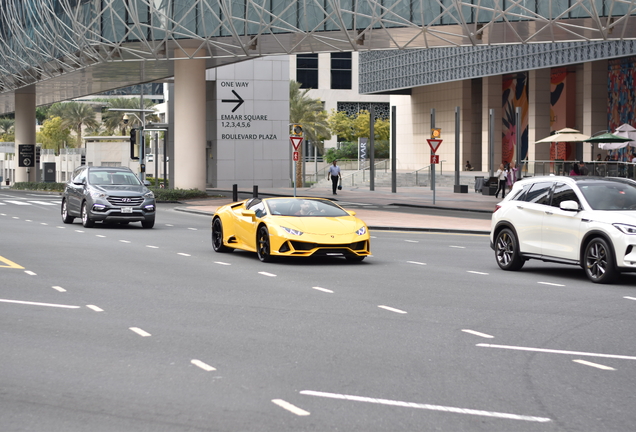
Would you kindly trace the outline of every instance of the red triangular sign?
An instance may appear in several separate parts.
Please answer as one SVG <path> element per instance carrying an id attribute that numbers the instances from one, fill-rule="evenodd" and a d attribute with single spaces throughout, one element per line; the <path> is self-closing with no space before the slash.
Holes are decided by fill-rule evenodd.
<path id="1" fill-rule="evenodd" d="M 427 139 L 429 145 L 434 154 L 437 150 L 442 142 L 442 139 Z"/>
<path id="2" fill-rule="evenodd" d="M 303 137 L 295 136 L 290 136 L 290 141 L 292 145 L 294 150 L 298 150 L 299 147 L 303 140 Z"/>

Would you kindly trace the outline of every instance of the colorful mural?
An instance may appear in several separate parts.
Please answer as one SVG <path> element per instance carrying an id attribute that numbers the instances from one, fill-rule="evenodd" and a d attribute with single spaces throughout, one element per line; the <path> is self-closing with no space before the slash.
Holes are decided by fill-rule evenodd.
<path id="1" fill-rule="evenodd" d="M 636 97 L 635 93 L 636 89 L 636 57 L 625 58 L 609 60 L 608 65 L 608 131 L 613 132 L 621 125 L 626 123 L 632 126 L 636 125 L 635 111 L 636 109 Z M 629 146 L 625 148 L 609 152 L 611 159 L 624 161 L 629 159 L 634 150 Z"/>
<path id="2" fill-rule="evenodd" d="M 576 108 L 574 104 L 576 97 L 574 85 L 575 85 L 575 78 L 573 72 L 568 72 L 567 68 L 553 68 L 551 72 L 550 125 L 551 131 L 553 132 L 566 128 L 574 128 L 575 124 L 575 113 Z M 575 159 L 575 144 L 571 143 L 550 143 L 550 160 L 571 160 Z"/>
<path id="3" fill-rule="evenodd" d="M 518 159 L 523 160 L 527 158 L 528 146 L 528 77 L 527 73 L 520 73 L 518 74 L 504 75 L 502 82 L 502 106 L 503 110 L 502 147 L 502 162 L 510 162 Z M 516 147 L 517 133 L 521 133 L 521 159 L 515 155 Z M 521 124 L 519 128 L 516 124 L 516 107 L 521 108 Z"/>

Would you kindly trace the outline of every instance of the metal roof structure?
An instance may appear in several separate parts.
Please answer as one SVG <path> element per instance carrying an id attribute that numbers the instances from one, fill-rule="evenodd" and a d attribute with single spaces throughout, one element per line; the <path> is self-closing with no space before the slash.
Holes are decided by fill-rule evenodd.
<path id="1" fill-rule="evenodd" d="M 140 83 L 151 82 L 173 76 L 173 61 L 185 55 L 191 58 L 204 58 L 208 68 L 266 55 L 312 52 L 356 51 L 465 46 L 475 47 L 505 44 L 530 44 L 552 42 L 622 41 L 636 38 L 636 26 L 631 19 L 636 12 L 636 0 L 0 0 L 0 113 L 13 112 L 14 94 L 35 84 L 37 106 Z"/>

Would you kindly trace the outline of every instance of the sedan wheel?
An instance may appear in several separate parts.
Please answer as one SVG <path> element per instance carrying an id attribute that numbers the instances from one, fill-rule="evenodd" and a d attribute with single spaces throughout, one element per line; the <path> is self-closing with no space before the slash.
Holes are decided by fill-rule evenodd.
<path id="1" fill-rule="evenodd" d="M 521 269 L 526 261 L 520 256 L 518 248 L 518 242 L 514 233 L 510 229 L 506 228 L 498 233 L 495 242 L 495 251 L 497 263 L 501 269 L 515 271 Z"/>
<path id="2" fill-rule="evenodd" d="M 217 217 L 213 220 L 212 227 L 212 241 L 213 249 L 217 252 L 232 252 L 233 248 L 226 247 L 223 243 L 223 231 L 221 219 Z"/>
<path id="3" fill-rule="evenodd" d="M 82 223 L 85 228 L 89 228 L 94 226 L 94 222 L 90 217 L 88 213 L 87 205 L 86 201 L 82 203 L 82 208 L 81 213 Z"/>
<path id="4" fill-rule="evenodd" d="M 73 217 L 68 214 L 67 201 L 63 199 L 61 210 L 61 214 L 63 223 L 68 224 L 72 224 L 75 218 L 76 217 Z"/>
<path id="5" fill-rule="evenodd" d="M 587 276 L 592 282 L 599 283 L 610 283 L 617 279 L 619 274 L 615 267 L 613 255 L 612 251 L 607 242 L 602 238 L 594 238 L 587 246 L 585 250 L 584 261 L 584 268 Z"/>
<path id="6" fill-rule="evenodd" d="M 267 227 L 263 226 L 258 228 L 257 241 L 257 252 L 259 260 L 263 262 L 272 262 L 273 258 L 270 253 L 270 239 Z"/>

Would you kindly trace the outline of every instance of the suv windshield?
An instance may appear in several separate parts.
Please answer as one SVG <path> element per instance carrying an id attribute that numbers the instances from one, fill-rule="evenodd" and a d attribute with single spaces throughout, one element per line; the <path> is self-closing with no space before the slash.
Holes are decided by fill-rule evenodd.
<path id="1" fill-rule="evenodd" d="M 582 182 L 578 184 L 580 189 L 589 205 L 595 210 L 632 210 L 636 209 L 636 186 L 630 183 L 603 181 L 596 181 L 594 182 Z"/>
<path id="2" fill-rule="evenodd" d="M 131 172 L 112 170 L 90 170 L 89 175 L 89 183 L 93 185 L 139 185 L 140 181 L 135 174 Z"/>

